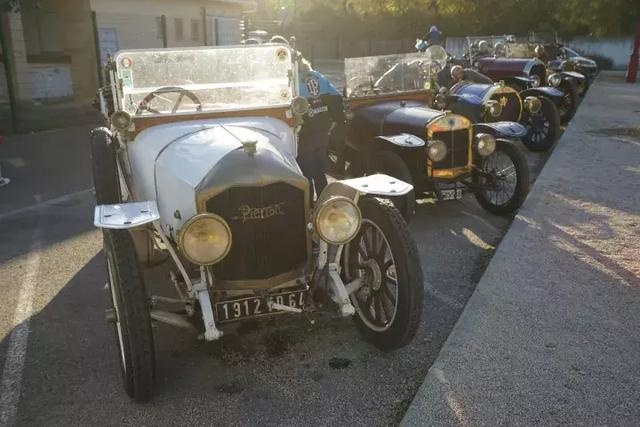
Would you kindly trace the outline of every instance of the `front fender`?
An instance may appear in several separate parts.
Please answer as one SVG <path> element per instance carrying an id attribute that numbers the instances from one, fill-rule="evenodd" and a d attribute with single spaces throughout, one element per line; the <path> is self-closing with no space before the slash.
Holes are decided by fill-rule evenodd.
<path id="1" fill-rule="evenodd" d="M 484 123 L 478 123 L 473 125 L 473 130 L 474 134 L 481 133 L 487 133 L 492 135 L 498 139 L 500 138 L 509 139 L 518 139 L 527 135 L 527 128 L 518 123 L 506 121 L 500 121 L 502 122 Z"/>
<path id="2" fill-rule="evenodd" d="M 551 99 L 557 102 L 561 100 L 563 96 L 563 92 L 555 88 L 547 86 L 541 86 L 543 87 L 531 88 L 520 92 L 520 96 L 524 99 L 528 96 L 546 97 Z"/>
<path id="3" fill-rule="evenodd" d="M 395 178 L 382 174 L 375 174 L 363 177 L 332 182 L 327 185 L 318 198 L 316 202 L 316 206 L 320 206 L 322 202 L 333 196 L 344 196 L 356 201 L 360 195 L 368 194 L 387 197 L 407 195 L 414 187 L 410 184 Z"/>
<path id="4" fill-rule="evenodd" d="M 583 74 L 577 72 L 569 71 L 564 71 L 560 73 L 562 77 L 565 80 L 569 79 L 574 80 L 577 82 L 587 79 L 586 78 Z"/>

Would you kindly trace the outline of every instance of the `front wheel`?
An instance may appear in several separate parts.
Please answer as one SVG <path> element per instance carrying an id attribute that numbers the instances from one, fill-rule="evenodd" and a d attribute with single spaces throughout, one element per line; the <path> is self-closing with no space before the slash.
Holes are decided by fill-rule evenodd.
<path id="1" fill-rule="evenodd" d="M 537 113 L 533 114 L 527 111 L 523 111 L 522 119 L 521 123 L 527 127 L 528 132 L 523 141 L 524 145 L 531 151 L 545 151 L 551 148 L 559 138 L 560 134 L 560 119 L 558 109 L 551 99 L 545 97 L 541 97 L 541 108 Z"/>
<path id="2" fill-rule="evenodd" d="M 361 277 L 363 285 L 350 296 L 356 311 L 354 318 L 356 325 L 366 339 L 381 350 L 393 350 L 407 345 L 416 334 L 421 318 L 424 295 L 422 270 L 415 242 L 410 234 L 406 223 L 398 211 L 386 200 L 374 198 L 362 198 L 359 204 L 362 215 L 362 224 L 357 236 L 345 247 L 344 272 L 348 282 Z"/>
<path id="3" fill-rule="evenodd" d="M 117 230 L 105 229 L 103 233 L 108 272 L 108 286 L 110 293 L 111 310 L 119 356 L 123 384 L 126 392 L 135 402 L 145 402 L 151 398 L 155 369 L 155 362 L 153 338 L 148 300 L 138 262 L 133 240 L 128 230 Z"/>
<path id="4" fill-rule="evenodd" d="M 475 174 L 473 178 L 475 184 L 479 187 L 475 192 L 475 196 L 479 204 L 487 211 L 498 215 L 514 213 L 523 203 L 528 193 L 530 176 L 528 166 L 525 158 L 521 151 L 512 142 L 504 140 L 496 140 L 496 150 L 490 155 L 483 158 L 480 167 L 480 171 Z"/>
<path id="5" fill-rule="evenodd" d="M 564 93 L 559 107 L 560 123 L 565 126 L 573 117 L 576 113 L 579 99 L 577 86 L 574 82 L 565 80 L 559 88 Z"/>

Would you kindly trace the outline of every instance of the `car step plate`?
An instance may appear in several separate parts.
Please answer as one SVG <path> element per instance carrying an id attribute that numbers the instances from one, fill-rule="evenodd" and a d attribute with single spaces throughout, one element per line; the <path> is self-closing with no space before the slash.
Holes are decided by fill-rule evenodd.
<path id="1" fill-rule="evenodd" d="M 267 305 L 267 299 L 271 298 L 274 303 L 280 304 L 299 309 L 303 309 L 307 290 L 297 290 L 295 291 L 272 294 L 267 297 L 252 297 L 233 300 L 229 300 L 216 303 L 215 310 L 217 322 L 222 323 L 262 316 L 283 313 L 288 313 L 285 311 L 270 309 Z"/>

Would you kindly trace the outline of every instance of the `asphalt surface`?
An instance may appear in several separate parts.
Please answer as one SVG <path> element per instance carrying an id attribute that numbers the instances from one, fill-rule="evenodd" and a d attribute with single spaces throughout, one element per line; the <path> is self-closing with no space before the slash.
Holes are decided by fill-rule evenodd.
<path id="1" fill-rule="evenodd" d="M 351 321 L 327 315 L 316 316 L 316 325 L 294 315 L 257 323 L 246 323 L 217 343 L 199 342 L 193 334 L 161 324 L 155 332 L 157 360 L 157 385 L 153 402 L 141 406 L 130 402 L 121 387 L 114 336 L 103 318 L 107 298 L 104 290 L 105 270 L 100 232 L 93 229 L 93 195 L 84 189 L 91 187 L 87 128 L 72 129 L 13 137 L 0 146 L 0 158 L 3 174 L 13 179 L 9 187 L 0 189 L 0 291 L 3 296 L 0 314 L 0 366 L 4 366 L 0 424 L 29 425 L 397 425 L 466 304 L 511 220 L 485 213 L 470 194 L 460 201 L 421 204 L 410 227 L 417 243 L 426 280 L 424 313 L 418 335 L 408 347 L 392 353 L 381 353 L 361 339 Z M 152 288 L 166 286 L 166 272 L 159 268 L 148 275 L 147 282 Z M 545 155 L 525 153 L 535 174 L 544 162 Z M 13 347 L 27 351 L 6 354 L 10 340 Z"/>
<path id="2" fill-rule="evenodd" d="M 640 366 L 638 356 L 640 352 L 640 258 L 640 127 L 640 85 L 624 84 L 623 73 L 603 73 L 589 91 L 576 117 L 570 124 L 496 253 L 405 417 L 402 425 L 602 425 L 637 426 L 640 419 Z"/>

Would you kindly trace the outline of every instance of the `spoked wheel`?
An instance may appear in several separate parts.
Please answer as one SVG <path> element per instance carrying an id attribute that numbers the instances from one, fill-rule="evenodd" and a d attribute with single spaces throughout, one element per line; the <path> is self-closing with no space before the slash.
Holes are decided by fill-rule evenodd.
<path id="1" fill-rule="evenodd" d="M 149 311 L 148 300 L 138 263 L 133 241 L 128 230 L 111 230 L 105 229 L 103 233 L 108 273 L 108 285 L 112 307 L 110 319 L 113 323 L 119 355 L 120 366 L 125 390 L 132 399 L 138 402 L 148 401 L 151 397 L 154 379 L 155 365 L 153 338 Z"/>
<path id="2" fill-rule="evenodd" d="M 564 94 L 561 102 L 559 108 L 560 121 L 563 125 L 568 123 L 572 119 L 575 114 L 577 110 L 578 98 L 578 92 L 576 84 L 572 82 L 564 81 L 560 88 Z"/>
<path id="3" fill-rule="evenodd" d="M 474 175 L 474 183 L 481 187 L 475 192 L 475 196 L 480 205 L 486 210 L 495 214 L 510 214 L 514 212 L 521 206 L 527 195 L 529 186 L 529 170 L 524 156 L 516 146 L 509 141 L 498 140 L 495 152 L 482 159 L 481 169 L 482 173 Z"/>
<path id="4" fill-rule="evenodd" d="M 370 198 L 363 198 L 360 202 L 362 217 L 362 225 L 358 235 L 345 247 L 344 270 L 347 281 L 352 281 L 358 278 L 362 279 L 362 286 L 350 296 L 356 310 L 355 321 L 360 331 L 366 339 L 382 350 L 390 350 L 402 347 L 409 343 L 415 335 L 420 321 L 424 296 L 422 271 L 414 240 L 409 233 L 407 225 L 397 210 L 386 200 Z"/>
<path id="5" fill-rule="evenodd" d="M 537 113 L 533 114 L 523 110 L 522 124 L 526 126 L 529 131 L 523 140 L 523 142 L 528 149 L 532 151 L 545 151 L 551 148 L 559 138 L 560 134 L 560 119 L 558 109 L 550 99 L 543 97 L 541 99 L 541 109 Z"/>

